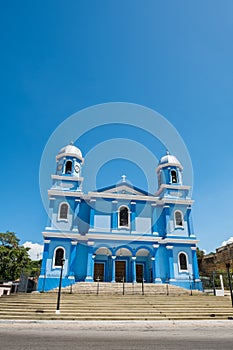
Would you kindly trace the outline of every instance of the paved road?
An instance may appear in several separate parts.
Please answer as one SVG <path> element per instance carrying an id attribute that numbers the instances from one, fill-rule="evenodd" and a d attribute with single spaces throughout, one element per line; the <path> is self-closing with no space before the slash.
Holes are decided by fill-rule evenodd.
<path id="1" fill-rule="evenodd" d="M 233 350 L 233 321 L 181 322 L 122 322 L 61 322 L 52 323 L 50 322 L 34 323 L 0 323 L 0 349 L 15 350 L 57 350 L 61 349 L 70 350 L 128 350 L 146 350 L 150 349 L 169 350 L 181 350 L 185 349 L 198 350 Z"/>

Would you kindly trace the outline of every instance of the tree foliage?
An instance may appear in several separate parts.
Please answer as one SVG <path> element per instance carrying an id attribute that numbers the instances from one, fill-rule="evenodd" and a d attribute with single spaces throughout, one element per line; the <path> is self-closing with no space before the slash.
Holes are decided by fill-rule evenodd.
<path id="1" fill-rule="evenodd" d="M 205 254 L 205 252 L 197 247 L 197 251 L 196 249 L 198 264 L 200 274 L 201 273 L 203 272 L 202 269 L 202 261 Z"/>
<path id="2" fill-rule="evenodd" d="M 19 245 L 19 240 L 14 232 L 8 231 L 4 233 L 0 233 L 0 280 L 4 281 L 11 280 L 15 280 L 20 277 L 20 273 L 25 269 L 30 268 L 31 260 L 28 254 L 29 249 Z"/>

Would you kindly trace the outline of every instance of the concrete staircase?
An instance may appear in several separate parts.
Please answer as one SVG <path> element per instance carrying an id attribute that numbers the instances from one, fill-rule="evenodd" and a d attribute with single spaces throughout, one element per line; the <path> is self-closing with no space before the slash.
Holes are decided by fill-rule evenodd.
<path id="1" fill-rule="evenodd" d="M 233 310 L 229 296 L 223 297 L 208 296 L 203 294 L 192 295 L 184 295 L 146 294 L 148 295 L 130 294 L 123 295 L 117 294 L 76 294 L 71 294 L 63 291 L 61 297 L 60 314 L 55 315 L 57 297 L 57 293 L 46 293 L 16 294 L 0 298 L 0 319 L 3 320 L 100 320 L 180 320 L 209 319 L 233 319 Z"/>

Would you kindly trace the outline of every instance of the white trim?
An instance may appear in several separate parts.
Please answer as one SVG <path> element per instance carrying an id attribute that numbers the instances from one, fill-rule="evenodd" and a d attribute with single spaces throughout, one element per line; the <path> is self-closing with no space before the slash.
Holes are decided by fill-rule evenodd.
<path id="1" fill-rule="evenodd" d="M 68 203 L 63 201 L 62 203 L 61 201 L 58 208 L 57 221 L 63 221 L 68 222 L 68 218 L 69 212 L 70 207 Z M 61 207 L 64 203 L 65 204 L 67 205 L 67 216 L 66 218 L 62 218 L 60 217 Z"/>
<path id="2" fill-rule="evenodd" d="M 66 174 L 72 174 L 74 170 L 74 166 L 73 161 L 74 160 L 66 159 L 64 163 L 64 165 L 63 172 L 61 173 Z M 68 162 L 72 163 L 71 164 L 71 172 L 69 173 L 66 172 L 66 167 Z"/>
<path id="3" fill-rule="evenodd" d="M 181 164 L 173 163 L 163 163 L 165 164 L 161 164 L 157 167 L 156 172 L 157 172 L 165 167 L 170 167 L 174 166 L 178 168 L 182 171 L 183 170 L 183 166 Z"/>
<path id="4" fill-rule="evenodd" d="M 180 243 L 190 245 L 196 244 L 200 241 L 196 240 L 186 239 L 178 239 L 174 238 L 174 239 L 167 238 L 163 239 L 162 237 L 154 237 L 153 235 L 143 236 L 143 234 L 134 235 L 130 234 L 126 234 L 124 233 L 121 235 L 112 235 L 108 233 L 107 234 L 101 233 L 100 232 L 83 235 L 75 233 L 66 233 L 61 231 L 58 231 L 54 232 L 42 232 L 42 235 L 45 237 L 68 238 L 72 239 L 76 239 L 79 241 L 87 241 L 88 239 L 97 240 L 108 240 L 112 239 L 113 241 L 117 240 L 128 241 L 137 241 L 152 242 L 161 244 Z"/>
<path id="5" fill-rule="evenodd" d="M 82 165 L 84 162 L 84 158 L 83 158 L 78 155 L 74 153 L 60 153 L 62 154 L 58 154 L 56 157 L 57 162 L 59 159 L 65 157 L 63 158 L 70 157 L 76 158 L 82 161 Z"/>
<path id="6" fill-rule="evenodd" d="M 124 184 L 125 185 L 121 185 L 117 187 L 114 187 L 110 189 L 104 191 L 98 192 L 92 192 L 95 193 L 103 193 L 116 194 L 121 191 L 127 191 L 133 194 L 142 195 L 143 192 L 138 191 L 133 188 L 130 186 L 128 186 Z"/>
<path id="7" fill-rule="evenodd" d="M 178 228 L 184 228 L 184 215 L 182 211 L 180 210 L 175 210 L 174 213 L 174 225 L 175 229 Z M 176 217 L 176 213 L 180 213 L 181 215 L 181 217 L 182 225 L 177 225 L 176 221 L 177 223 Z"/>
<path id="8" fill-rule="evenodd" d="M 181 250 L 178 254 L 178 269 L 180 273 L 185 272 L 189 272 L 188 268 L 189 266 L 188 254 L 186 252 L 182 251 Z M 187 269 L 181 269 L 180 262 L 180 255 L 183 254 L 186 256 L 186 261 Z"/>
<path id="9" fill-rule="evenodd" d="M 64 247 L 62 246 L 58 246 L 54 249 L 53 254 L 53 261 L 52 266 L 53 270 L 55 268 L 61 268 L 61 266 L 55 265 L 56 250 L 57 251 L 59 249 L 63 249 L 64 253 L 63 255 L 63 259 L 67 259 L 65 258 L 66 254 L 66 251 Z"/>
<path id="10" fill-rule="evenodd" d="M 169 170 L 170 174 L 170 183 L 173 184 L 179 184 L 179 178 L 178 173 L 176 169 L 171 169 Z M 176 182 L 172 182 L 172 172 L 173 170 L 176 174 Z"/>
<path id="11" fill-rule="evenodd" d="M 131 201 L 132 200 L 152 202 L 156 202 L 155 204 L 162 206 L 166 203 L 169 204 L 177 204 L 192 205 L 194 202 L 194 200 L 188 199 L 182 199 L 160 198 L 156 195 L 160 192 L 157 192 L 155 196 L 140 196 L 134 195 L 120 194 L 116 194 L 100 193 L 90 192 L 86 195 L 81 191 L 70 191 L 59 189 L 61 190 L 55 189 L 51 189 L 49 190 L 48 191 L 48 195 L 51 196 L 70 197 L 81 198 L 85 200 L 90 200 L 92 196 L 93 197 L 98 198 L 107 198 L 122 199 Z M 174 185 L 170 187 L 174 189 Z M 179 188 L 182 189 L 181 185 Z"/>
<path id="12" fill-rule="evenodd" d="M 76 182 L 81 181 L 79 182 L 83 181 L 84 178 L 82 177 L 71 176 L 55 175 L 51 175 L 51 178 L 54 180 L 63 180 L 74 181 L 78 181 Z"/>
<path id="13" fill-rule="evenodd" d="M 128 206 L 123 204 L 123 205 L 120 206 L 117 211 L 118 211 L 118 230 L 124 229 L 128 229 L 128 230 L 130 229 L 131 219 L 131 212 Z M 120 213 L 122 208 L 126 208 L 128 211 L 128 225 L 121 226 L 120 223 Z"/>

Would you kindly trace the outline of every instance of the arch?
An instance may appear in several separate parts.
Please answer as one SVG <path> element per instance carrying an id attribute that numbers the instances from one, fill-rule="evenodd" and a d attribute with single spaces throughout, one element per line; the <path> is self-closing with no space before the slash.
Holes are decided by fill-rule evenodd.
<path id="1" fill-rule="evenodd" d="M 64 202 L 61 202 L 59 206 L 59 210 L 58 217 L 59 220 L 67 220 L 68 218 L 68 213 L 69 207 L 68 203 Z"/>
<path id="2" fill-rule="evenodd" d="M 65 166 L 65 174 L 71 174 L 72 172 L 72 161 L 71 160 L 67 160 Z"/>
<path id="3" fill-rule="evenodd" d="M 136 254 L 134 255 L 144 257 L 150 257 L 148 256 L 153 254 L 152 253 L 151 249 L 147 247 L 142 246 L 140 247 L 136 250 Z"/>
<path id="4" fill-rule="evenodd" d="M 178 255 L 178 261 L 179 267 L 179 271 L 188 271 L 188 258 L 187 253 L 183 252 L 180 252 Z"/>
<path id="5" fill-rule="evenodd" d="M 176 227 L 182 227 L 184 226 L 183 217 L 183 212 L 179 210 L 176 210 L 174 213 L 175 228 Z"/>
<path id="6" fill-rule="evenodd" d="M 64 247 L 58 246 L 60 247 L 56 247 L 54 251 L 53 260 L 53 267 L 61 267 L 61 260 L 64 259 L 65 259 L 65 251 Z"/>
<path id="7" fill-rule="evenodd" d="M 177 171 L 173 169 L 173 170 L 170 171 L 171 183 L 177 183 L 178 181 L 178 176 Z"/>
<path id="8" fill-rule="evenodd" d="M 112 255 L 112 252 L 110 248 L 109 250 L 109 248 L 105 246 L 103 246 L 96 248 L 96 250 L 94 252 L 95 255 L 110 255 L 108 256 Z"/>
<path id="9" fill-rule="evenodd" d="M 117 248 L 116 252 L 115 253 L 116 256 L 132 256 L 132 252 L 131 249 L 130 249 L 127 247 L 122 246 L 122 247 Z"/>
<path id="10" fill-rule="evenodd" d="M 128 207 L 124 205 L 124 206 L 119 207 L 118 218 L 118 226 L 121 227 L 125 227 L 129 228 L 130 220 L 130 211 Z"/>

